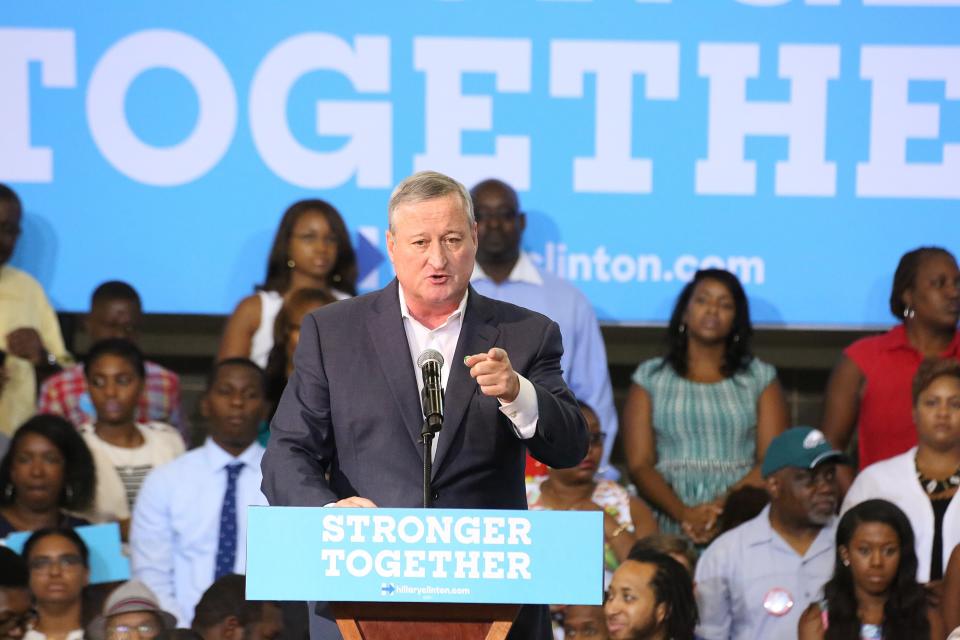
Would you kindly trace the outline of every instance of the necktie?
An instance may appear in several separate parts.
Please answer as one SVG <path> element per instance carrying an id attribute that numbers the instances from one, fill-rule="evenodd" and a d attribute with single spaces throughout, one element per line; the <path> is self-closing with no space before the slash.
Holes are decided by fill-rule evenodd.
<path id="1" fill-rule="evenodd" d="M 217 551 L 215 569 L 215 580 L 226 574 L 233 573 L 237 549 L 237 520 L 236 487 L 238 475 L 244 463 L 238 462 L 226 466 L 227 476 L 227 484 L 221 510 Z"/>

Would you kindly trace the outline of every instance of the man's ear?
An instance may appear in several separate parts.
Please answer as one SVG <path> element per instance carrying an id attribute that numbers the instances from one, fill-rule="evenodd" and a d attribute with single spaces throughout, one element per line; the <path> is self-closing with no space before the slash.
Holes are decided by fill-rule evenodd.
<path id="1" fill-rule="evenodd" d="M 518 212 L 517 217 L 517 227 L 521 233 L 525 231 L 526 225 L 526 216 L 524 212 Z"/>
<path id="2" fill-rule="evenodd" d="M 658 626 L 662 625 L 665 621 L 669 613 L 670 605 L 666 602 L 661 602 L 656 606 L 655 611 L 655 618 Z"/>
<path id="3" fill-rule="evenodd" d="M 765 480 L 766 489 L 771 499 L 779 498 L 781 490 L 781 481 L 777 473 L 774 473 Z"/>
<path id="4" fill-rule="evenodd" d="M 209 390 L 202 395 L 200 404 L 200 408 L 201 416 L 206 419 L 210 418 L 210 413 L 208 396 Z"/>

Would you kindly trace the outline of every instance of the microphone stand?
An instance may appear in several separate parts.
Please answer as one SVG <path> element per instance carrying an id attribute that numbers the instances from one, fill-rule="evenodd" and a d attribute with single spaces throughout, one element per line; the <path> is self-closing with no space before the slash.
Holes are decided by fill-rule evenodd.
<path id="1" fill-rule="evenodd" d="M 432 457 L 433 441 L 436 434 L 440 429 L 432 427 L 430 419 L 426 419 L 423 424 L 421 433 L 423 448 L 423 508 L 432 508 L 433 502 L 431 483 L 432 475 Z"/>

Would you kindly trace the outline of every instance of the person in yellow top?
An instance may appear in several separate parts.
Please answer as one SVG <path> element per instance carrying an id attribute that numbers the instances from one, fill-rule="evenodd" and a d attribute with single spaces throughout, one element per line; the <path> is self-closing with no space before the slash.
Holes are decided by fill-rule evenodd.
<path id="1" fill-rule="evenodd" d="M 0 369 L 0 432 L 10 434 L 35 411 L 37 382 L 58 371 L 62 362 L 69 359 L 64 343 L 56 314 L 39 283 L 30 275 L 9 265 L 21 231 L 22 205 L 16 193 L 6 185 L 0 183 L 0 349 L 3 353 Z"/>

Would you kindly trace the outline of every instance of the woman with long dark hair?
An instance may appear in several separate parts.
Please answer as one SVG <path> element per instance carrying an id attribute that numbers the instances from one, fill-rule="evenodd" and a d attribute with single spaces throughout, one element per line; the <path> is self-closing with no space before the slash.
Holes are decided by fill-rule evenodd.
<path id="1" fill-rule="evenodd" d="M 824 588 L 824 599 L 818 604 L 811 605 L 801 616 L 798 631 L 798 640 L 864 640 L 871 639 L 894 640 L 939 640 L 945 636 L 939 618 L 927 602 L 927 592 L 916 579 L 917 562 L 912 529 L 906 515 L 895 505 L 884 500 L 874 499 L 859 504 L 845 513 L 838 524 L 834 575 Z"/>
<path id="2" fill-rule="evenodd" d="M 90 452 L 74 426 L 62 417 L 51 415 L 38 415 L 25 422 L 14 434 L 7 453 L 0 463 L 0 539 L 16 531 L 31 531 L 52 527 L 70 527 L 88 524 L 86 520 L 73 516 L 69 512 L 83 511 L 91 505 L 95 487 L 95 472 Z"/>
<path id="3" fill-rule="evenodd" d="M 356 295 L 357 260 L 345 224 L 338 210 L 324 200 L 309 199 L 299 201 L 290 206 L 283 215 L 270 251 L 265 280 L 256 293 L 245 298 L 240 302 L 227 322 L 219 349 L 218 360 L 233 357 L 248 357 L 264 369 L 273 344 L 274 321 L 282 306 L 293 292 L 306 288 L 324 289 L 339 300 Z"/>
<path id="4" fill-rule="evenodd" d="M 664 533 L 684 533 L 697 543 L 705 543 L 716 533 L 715 524 L 727 492 L 745 484 L 761 484 L 759 468 L 769 442 L 787 427 L 787 410 L 774 367 L 754 357 L 751 350 L 752 329 L 747 298 L 737 278 L 726 270 L 699 270 L 678 296 L 669 324 L 666 356 L 642 362 L 635 372 L 623 415 L 623 438 L 630 474 L 641 494 L 657 509 L 660 528 Z"/>

